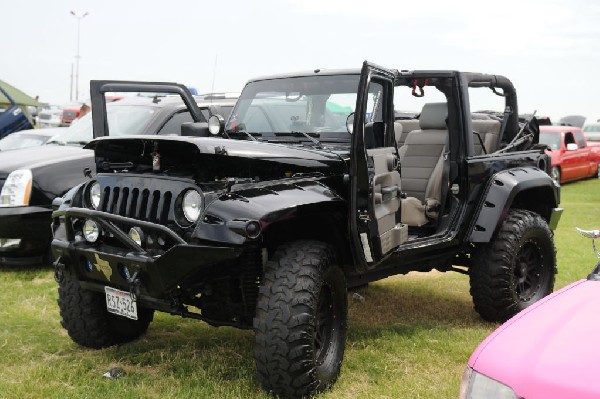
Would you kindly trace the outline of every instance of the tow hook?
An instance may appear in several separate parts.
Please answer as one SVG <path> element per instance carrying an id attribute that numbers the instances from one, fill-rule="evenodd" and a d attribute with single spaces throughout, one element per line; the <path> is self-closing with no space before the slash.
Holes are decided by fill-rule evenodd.
<path id="1" fill-rule="evenodd" d="M 141 281 L 138 276 L 139 272 L 140 271 L 136 271 L 128 280 L 130 284 L 130 298 L 134 301 L 136 301 L 140 294 L 140 289 Z"/>
<path id="2" fill-rule="evenodd" d="M 54 278 L 56 282 L 60 284 L 64 279 L 64 277 L 66 266 L 62 261 L 62 257 L 60 256 L 53 262 L 54 272 Z"/>

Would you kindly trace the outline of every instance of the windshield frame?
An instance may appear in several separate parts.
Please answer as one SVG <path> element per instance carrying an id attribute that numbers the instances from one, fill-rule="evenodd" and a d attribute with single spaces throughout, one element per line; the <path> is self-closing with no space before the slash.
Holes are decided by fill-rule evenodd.
<path id="1" fill-rule="evenodd" d="M 360 74 L 349 72 L 335 75 L 323 74 L 290 76 L 251 81 L 246 84 L 225 125 L 225 135 L 230 138 L 247 140 L 249 134 L 260 141 L 279 142 L 309 142 L 314 145 L 314 138 L 321 142 L 350 142 L 351 137 L 346 127 L 347 116 L 355 111 Z M 336 103 L 332 98 L 339 102 L 341 100 L 343 104 Z"/>

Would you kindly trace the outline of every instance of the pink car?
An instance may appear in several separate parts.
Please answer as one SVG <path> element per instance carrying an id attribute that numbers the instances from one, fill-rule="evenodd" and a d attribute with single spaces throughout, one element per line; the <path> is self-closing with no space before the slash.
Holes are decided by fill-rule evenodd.
<path id="1" fill-rule="evenodd" d="M 600 346 L 597 341 L 600 336 L 600 262 L 587 279 L 578 281 L 543 299 L 514 316 L 483 341 L 470 357 L 461 385 L 460 399 L 593 399 L 600 399 L 600 382 L 598 378 L 598 364 L 600 357 Z M 590 238 L 600 238 L 600 231 L 579 231 Z"/>

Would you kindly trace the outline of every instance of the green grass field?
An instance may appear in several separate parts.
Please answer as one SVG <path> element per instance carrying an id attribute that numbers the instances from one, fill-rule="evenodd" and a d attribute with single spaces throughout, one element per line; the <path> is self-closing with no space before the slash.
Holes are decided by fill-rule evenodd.
<path id="1" fill-rule="evenodd" d="M 134 343 L 98 351 L 81 348 L 72 342 L 60 325 L 57 304 L 57 286 L 48 268 L 4 268 L 0 273 L 0 398 L 266 398 L 255 379 L 252 352 L 253 332 L 224 328 L 212 328 L 201 322 L 157 313 L 146 336 Z M 463 369 L 471 352 L 497 325 L 481 321 L 472 308 L 467 275 L 431 272 L 394 277 L 372 284 L 361 292 L 365 302 L 350 298 L 350 315 L 346 354 L 340 378 L 334 388 L 320 397 L 328 398 L 456 398 Z M 557 289 L 588 275 L 596 261 L 589 240 L 579 236 L 574 227 L 600 228 L 600 180 L 588 180 L 562 186 L 562 205 L 565 211 L 555 235 L 558 254 Z M 101 375 L 113 367 L 122 368 L 127 374 L 118 380 L 103 379 Z"/>

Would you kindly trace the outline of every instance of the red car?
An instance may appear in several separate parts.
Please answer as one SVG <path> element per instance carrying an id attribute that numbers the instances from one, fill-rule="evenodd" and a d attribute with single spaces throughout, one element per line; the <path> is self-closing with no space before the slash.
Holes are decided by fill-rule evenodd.
<path id="1" fill-rule="evenodd" d="M 92 105 L 89 99 L 81 103 L 71 104 L 63 107 L 63 109 L 60 126 L 68 126 L 76 119 L 80 117 L 81 109 L 84 103 L 88 106 Z M 107 103 L 112 102 L 119 100 L 123 98 L 123 96 L 113 96 L 107 95 L 105 97 Z"/>
<path id="2" fill-rule="evenodd" d="M 581 129 L 577 127 L 569 126 L 540 126 L 540 143 L 546 144 L 550 149 L 548 152 L 551 157 L 551 175 L 554 180 L 561 183 L 595 176 L 600 177 L 600 146 L 589 145 Z"/>

